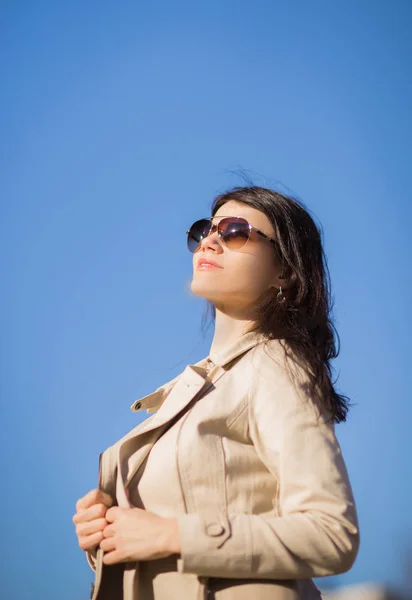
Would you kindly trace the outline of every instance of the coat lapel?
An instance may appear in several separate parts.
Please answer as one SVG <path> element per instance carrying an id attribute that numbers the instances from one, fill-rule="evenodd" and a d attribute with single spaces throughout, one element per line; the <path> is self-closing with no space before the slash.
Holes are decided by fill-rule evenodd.
<path id="1" fill-rule="evenodd" d="M 146 406 L 152 406 L 157 402 L 163 401 L 156 413 L 148 421 L 141 424 L 131 432 L 119 447 L 118 454 L 118 466 L 125 489 L 126 488 L 148 454 L 152 446 L 173 418 L 183 411 L 186 406 L 201 392 L 208 382 L 201 370 L 189 364 L 177 379 L 167 397 L 163 400 L 164 392 L 158 391 L 140 400 Z M 154 394 L 158 394 L 158 398 L 151 398 Z"/>
<path id="2" fill-rule="evenodd" d="M 166 387 L 157 396 L 150 400 L 150 406 L 147 401 L 151 395 L 142 400 L 145 406 L 150 407 L 151 410 L 158 409 L 154 416 L 145 423 L 139 431 L 139 435 L 155 429 L 168 422 L 184 409 L 199 391 L 200 392 L 207 382 L 205 375 L 202 370 L 192 365 L 188 365 L 177 379 L 170 392 L 170 386 Z"/>

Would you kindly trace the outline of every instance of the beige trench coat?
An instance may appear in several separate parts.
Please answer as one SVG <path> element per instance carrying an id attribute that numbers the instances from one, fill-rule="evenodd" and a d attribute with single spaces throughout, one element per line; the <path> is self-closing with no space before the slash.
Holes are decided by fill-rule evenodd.
<path id="1" fill-rule="evenodd" d="M 100 456 L 99 488 L 111 494 L 120 507 L 129 507 L 128 486 L 153 445 L 173 419 L 186 412 L 175 449 L 181 488 L 187 512 L 178 516 L 182 553 L 175 557 L 177 575 L 172 586 L 159 596 L 139 586 L 139 562 L 107 566 L 102 564 L 102 551 L 87 554 L 90 565 L 96 571 L 91 597 L 95 600 L 161 600 L 214 598 L 218 600 L 295 600 L 320 598 L 319 593 L 311 578 L 336 574 L 349 570 L 358 552 L 359 538 L 357 515 L 348 475 L 332 423 L 319 415 L 305 392 L 306 376 L 289 352 L 286 358 L 279 340 L 266 340 L 261 334 L 247 333 L 229 346 L 192 365 L 188 365 L 181 374 L 152 393 L 134 402 L 131 410 L 155 412 Z M 124 473 L 124 456 L 133 454 L 133 461 L 128 471 Z"/>

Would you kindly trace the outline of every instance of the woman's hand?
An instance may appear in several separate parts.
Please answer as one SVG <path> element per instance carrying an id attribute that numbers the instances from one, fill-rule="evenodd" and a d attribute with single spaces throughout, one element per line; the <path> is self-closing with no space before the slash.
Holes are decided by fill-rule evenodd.
<path id="1" fill-rule="evenodd" d="M 107 494 L 99 490 L 95 489 L 90 491 L 83 497 L 78 500 L 76 504 L 76 513 L 73 517 L 73 522 L 76 526 L 76 531 L 80 548 L 84 550 L 90 550 L 99 545 L 103 538 L 103 531 L 108 523 L 105 517 L 108 509 L 112 506 L 113 502 L 111 497 Z"/>
<path id="2" fill-rule="evenodd" d="M 105 552 L 102 563 L 109 565 L 124 562 L 156 559 L 165 557 L 181 551 L 177 519 L 161 517 L 149 511 L 137 508 L 126 508 L 112 507 L 105 513 L 108 524 L 103 531 L 104 539 L 100 542 L 100 546 Z"/>

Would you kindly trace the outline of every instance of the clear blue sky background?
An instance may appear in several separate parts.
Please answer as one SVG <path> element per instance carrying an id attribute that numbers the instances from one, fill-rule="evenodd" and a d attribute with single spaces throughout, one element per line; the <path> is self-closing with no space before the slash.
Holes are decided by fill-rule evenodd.
<path id="1" fill-rule="evenodd" d="M 335 300 L 335 317 L 343 348 L 335 364 L 339 389 L 356 403 L 347 423 L 337 427 L 358 504 L 363 545 L 353 570 L 331 582 L 338 584 L 375 580 L 398 586 L 405 585 L 404 549 L 412 542 L 410 331 L 411 279 L 411 49 L 412 3 L 407 0 L 292 1 L 124 2 L 2 2 L 0 6 L 1 92 L 0 128 L 1 242 L 1 412 L 2 490 L 1 597 L 7 600 L 82 600 L 88 598 L 91 572 L 78 548 L 71 519 L 77 498 L 96 485 L 98 453 L 135 425 L 139 418 L 128 410 L 131 403 L 209 352 L 212 331 L 202 338 L 200 324 L 205 302 L 188 294 L 192 259 L 185 246 L 185 231 L 195 218 L 208 214 L 213 195 L 243 181 L 229 171 L 248 168 L 255 183 L 289 191 L 303 200 L 323 225 Z"/>

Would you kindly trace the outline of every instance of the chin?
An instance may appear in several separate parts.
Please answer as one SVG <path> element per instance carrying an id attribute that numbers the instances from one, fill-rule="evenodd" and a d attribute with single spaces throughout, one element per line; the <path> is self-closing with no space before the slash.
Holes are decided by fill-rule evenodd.
<path id="1" fill-rule="evenodd" d="M 198 296 L 206 299 L 213 302 L 217 300 L 215 292 L 216 290 L 216 286 L 214 286 L 209 282 L 202 282 L 194 279 L 191 283 L 190 288 L 192 293 Z"/>
<path id="2" fill-rule="evenodd" d="M 203 283 L 198 281 L 192 280 L 190 287 L 193 294 L 197 295 L 201 297 L 204 297 L 208 299 L 208 297 L 210 293 L 210 285 L 206 285 Z"/>

